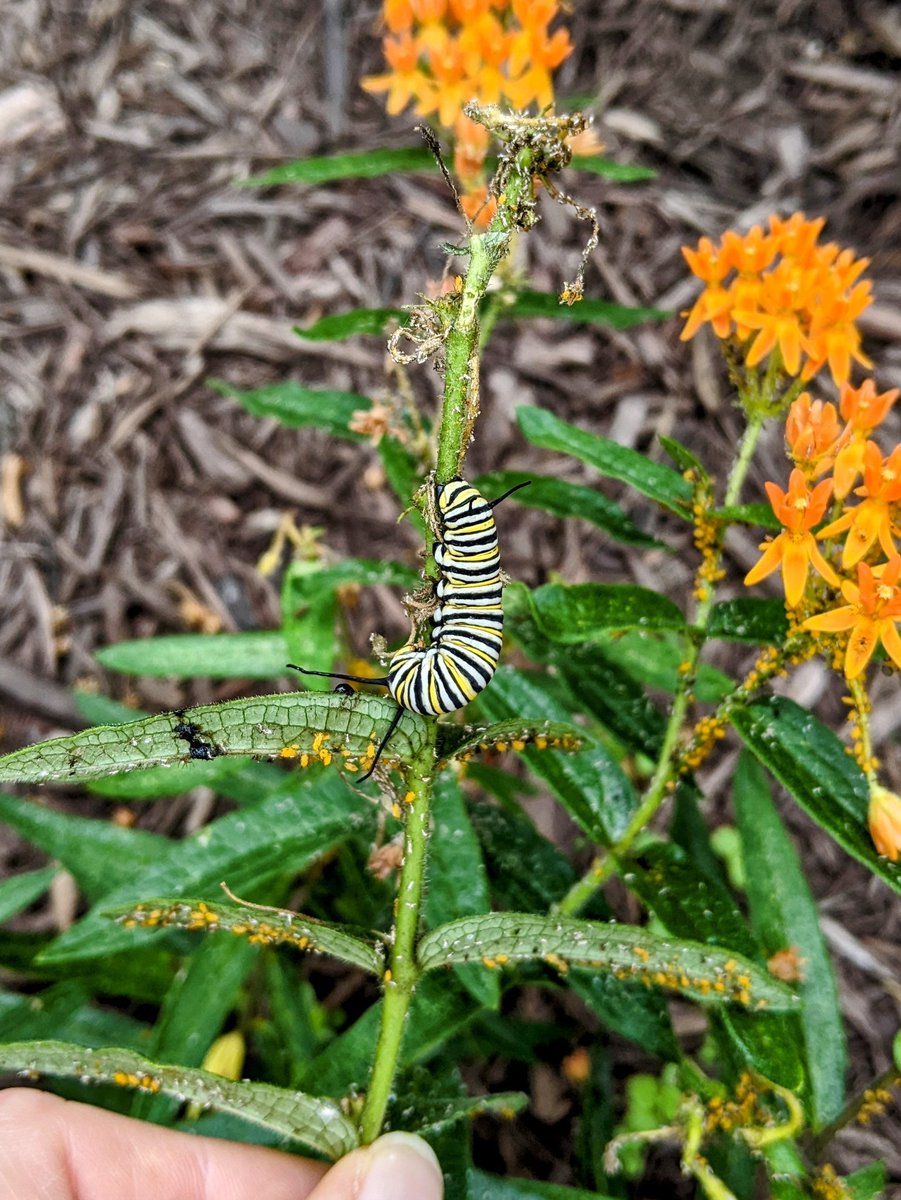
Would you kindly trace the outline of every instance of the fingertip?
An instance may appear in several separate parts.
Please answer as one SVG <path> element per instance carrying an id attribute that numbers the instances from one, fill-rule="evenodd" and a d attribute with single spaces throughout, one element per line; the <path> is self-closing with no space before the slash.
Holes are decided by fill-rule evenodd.
<path id="1" fill-rule="evenodd" d="M 370 1146 L 356 1150 L 336 1164 L 321 1181 L 308 1200 L 442 1200 L 444 1191 L 442 1170 L 434 1151 L 424 1140 L 413 1134 L 398 1132 L 384 1135 Z"/>

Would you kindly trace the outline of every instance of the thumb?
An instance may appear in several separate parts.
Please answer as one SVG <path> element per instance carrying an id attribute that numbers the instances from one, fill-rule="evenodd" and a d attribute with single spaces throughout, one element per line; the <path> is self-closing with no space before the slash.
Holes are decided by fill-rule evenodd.
<path id="1" fill-rule="evenodd" d="M 394 1132 L 381 1137 L 370 1146 L 353 1151 L 331 1168 L 309 1195 L 308 1200 L 442 1200 L 444 1192 L 442 1171 L 434 1151 L 424 1140 L 413 1134 Z"/>

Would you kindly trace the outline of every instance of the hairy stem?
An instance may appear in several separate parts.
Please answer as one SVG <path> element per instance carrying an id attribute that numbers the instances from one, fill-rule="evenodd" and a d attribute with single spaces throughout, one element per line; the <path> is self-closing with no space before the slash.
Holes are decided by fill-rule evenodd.
<path id="1" fill-rule="evenodd" d="M 408 776 L 409 788 L 405 801 L 408 807 L 404 838 L 404 856 L 398 888 L 395 923 L 388 969 L 385 974 L 381 1025 L 376 1046 L 374 1062 L 360 1124 L 360 1136 L 364 1145 L 372 1142 L 381 1131 L 396 1070 L 410 1004 L 419 975 L 416 959 L 416 945 L 423 892 L 432 795 L 436 726 L 432 722 L 426 742 L 417 757 L 410 763 Z"/>

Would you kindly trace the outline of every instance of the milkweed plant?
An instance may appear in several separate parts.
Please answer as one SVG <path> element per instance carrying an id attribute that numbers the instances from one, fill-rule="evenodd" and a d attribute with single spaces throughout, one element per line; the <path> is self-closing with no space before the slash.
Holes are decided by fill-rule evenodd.
<path id="1" fill-rule="evenodd" d="M 889 888 L 901 892 L 901 805 L 872 750 L 870 683 L 901 668 L 901 447 L 886 444 L 883 425 L 898 394 L 870 378 L 856 320 L 871 301 L 866 260 L 824 238 L 823 221 L 796 213 L 683 250 L 701 289 L 680 334 L 717 339 L 744 427 L 733 462 L 723 475 L 671 437 L 644 455 L 534 406 L 515 414 L 525 442 L 555 455 L 547 474 L 499 470 L 473 478 L 466 457 L 491 398 L 480 385 L 480 364 L 498 322 L 538 315 L 623 327 L 667 315 L 583 297 L 585 269 L 599 232 L 594 213 L 558 185 L 567 165 L 626 182 L 642 175 L 602 158 L 580 113 L 556 114 L 551 73 L 573 49 L 554 0 L 384 0 L 386 73 L 362 81 L 396 115 L 412 104 L 424 126 L 425 148 L 339 155 L 280 166 L 250 184 L 309 183 L 438 166 L 457 195 L 463 231 L 441 286 L 401 309 L 352 310 L 297 331 L 309 340 L 389 333 L 390 373 L 378 398 L 282 383 L 248 392 L 213 383 L 249 411 L 295 428 L 319 426 L 356 444 L 368 480 L 390 485 L 423 547 L 424 564 L 328 557 L 319 531 L 284 521 L 260 569 L 272 572 L 292 550 L 281 584 L 283 622 L 277 631 L 162 636 L 105 648 L 98 657 L 106 668 L 139 675 L 283 680 L 283 691 L 147 716 L 85 691 L 77 694 L 88 728 L 0 759 L 0 779 L 21 784 L 81 783 L 116 802 L 171 796 L 202 785 L 230 803 L 184 840 L 57 810 L 26 797 L 0 795 L 0 817 L 54 861 L 0 885 L 4 921 L 39 899 L 63 867 L 83 896 L 83 914 L 55 938 L 3 932 L 4 960 L 27 987 L 0 992 L 0 1064 L 78 1097 L 166 1124 L 334 1159 L 392 1127 L 421 1132 L 440 1154 L 449 1197 L 641 1195 L 650 1146 L 707 1197 L 875 1197 L 884 1186 L 884 1164 L 864 1163 L 844 1178 L 830 1162 L 835 1135 L 886 1110 L 899 1079 L 899 1059 L 848 1095 L 846 1039 L 832 965 L 800 856 L 771 793 L 773 781 L 820 829 Z M 598 527 L 612 540 L 663 554 L 688 529 L 696 551 L 695 585 L 685 604 L 634 583 L 550 581 L 531 588 L 503 575 L 504 543 L 519 504 Z M 557 1069 L 574 1117 L 559 1145 L 545 1146 L 548 1182 L 504 1179 L 474 1166 L 473 1131 L 490 1140 L 499 1122 L 529 1121 L 527 1095 L 473 1086 L 496 1061 Z M 541 235 L 541 206 L 557 202 L 585 225 L 583 261 L 553 296 L 532 290 L 511 257 L 517 240 Z M 839 675 L 849 711 L 849 745 L 775 684 L 816 655 Z M 411 632 L 398 650 L 373 636 L 371 659 L 358 657 L 359 595 L 375 583 L 404 588 Z M 700 779 L 727 739 L 741 747 L 730 781 L 733 824 L 709 831 Z M 597 488 L 563 479 L 567 457 L 661 510 L 653 536 Z M 765 425 L 784 424 L 786 470 L 758 497 L 746 483 Z M 724 539 L 732 526 L 762 529 L 759 559 L 740 583 L 728 576 Z M 537 795 L 565 810 L 577 833 L 564 848 L 537 829 L 523 801 Z M 417 398 L 419 366 L 430 362 L 444 377 L 438 410 Z M 704 661 L 709 646 L 731 644 L 732 673 Z M 782 597 L 757 586 L 778 573 Z"/>

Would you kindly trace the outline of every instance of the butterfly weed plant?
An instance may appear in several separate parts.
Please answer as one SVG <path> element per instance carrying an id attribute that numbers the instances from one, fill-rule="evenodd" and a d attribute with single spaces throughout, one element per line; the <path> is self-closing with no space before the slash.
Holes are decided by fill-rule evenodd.
<path id="1" fill-rule="evenodd" d="M 868 676 L 901 667 L 900 447 L 885 446 L 879 431 L 897 395 L 851 373 L 867 366 L 855 320 L 870 301 L 865 259 L 822 239 L 823 224 L 798 214 L 684 250 L 703 288 L 682 329 L 687 340 L 709 325 L 720 344 L 745 426 L 734 461 L 721 479 L 677 440 L 663 439 L 670 467 L 533 406 L 516 413 L 523 438 L 633 490 L 691 529 L 698 558 L 694 590 L 684 607 L 651 589 L 612 582 L 508 584 L 501 571 L 505 527 L 517 502 L 594 524 L 627 546 L 660 546 L 607 497 L 550 475 L 499 472 L 467 482 L 466 451 L 479 434 L 481 357 L 498 320 L 541 314 L 625 326 L 657 315 L 582 297 L 585 261 L 555 297 L 528 290 L 510 260 L 516 238 L 540 235 L 540 204 L 560 200 L 598 236 L 593 213 L 558 187 L 585 119 L 553 114 L 550 72 L 572 49 L 552 1 L 385 0 L 387 74 L 365 81 L 397 113 L 411 102 L 452 139 L 465 234 L 442 294 L 399 311 L 372 308 L 324 319 L 301 336 L 333 339 L 381 331 L 394 319 L 392 386 L 385 400 L 285 384 L 243 393 L 218 384 L 252 412 L 376 446 L 387 479 L 425 542 L 421 576 L 399 562 L 321 561 L 316 534 L 283 524 L 266 567 L 291 543 L 296 554 L 282 581 L 283 625 L 273 632 L 152 638 L 102 650 L 103 665 L 135 674 L 284 679 L 295 662 L 309 688 L 142 717 L 97 696 L 81 696 L 89 729 L 0 759 L 0 779 L 25 784 L 83 782 L 103 796 L 141 800 L 207 785 L 235 806 L 181 842 L 0 795 L 0 817 L 70 871 L 87 903 L 84 915 L 54 940 L 3 933 L 4 958 L 41 996 L 0 992 L 0 1063 L 143 1118 L 335 1158 L 391 1127 L 419 1131 L 437 1146 L 451 1197 L 624 1195 L 641 1177 L 646 1146 L 661 1142 L 707 1197 L 751 1197 L 764 1177 L 777 1197 L 877 1196 L 885 1178 L 879 1162 L 842 1179 L 828 1161 L 834 1134 L 889 1105 L 899 1070 L 891 1065 L 856 1096 L 845 1094 L 846 1044 L 833 971 L 802 865 L 771 796 L 771 778 L 834 840 L 892 890 L 901 891 L 901 802 L 883 779 L 871 745 Z M 577 1045 L 562 1067 L 581 1104 L 578 1128 L 566 1147 L 578 1188 L 501 1180 L 472 1166 L 471 1117 L 510 1118 L 529 1101 L 520 1093 L 469 1094 L 459 1060 L 547 1057 L 565 1038 Z M 375 582 L 409 590 L 410 639 L 394 653 L 374 638 L 375 665 L 350 658 L 345 631 L 350 597 Z M 851 746 L 771 684 L 817 654 L 843 678 L 854 734 Z M 731 733 L 744 747 L 730 786 L 739 841 L 726 870 L 703 819 L 698 772 Z M 253 182 L 311 182 L 419 168 L 432 160 L 414 149 L 293 163 Z M 784 421 L 788 478 L 767 484 L 768 506 L 746 494 L 745 482 L 766 422 Z M 765 528 L 760 557 L 738 598 L 723 598 L 725 534 L 734 523 Z M 515 996 L 525 987 L 576 993 L 587 1020 L 563 1019 L 555 1032 L 516 1013 Z M 581 835 L 573 856 L 546 839 L 523 812 L 522 795 L 538 790 L 565 809 Z M 13 917 L 47 890 L 51 867 L 0 884 L 0 915 Z M 702 656 L 715 641 L 758 647 L 744 675 L 712 671 Z M 638 1045 L 658 1067 L 629 1077 L 622 1102 L 610 1092 L 622 1068 L 611 1033 Z M 699 1048 L 678 1037 L 667 1001 L 674 995 L 704 1010 L 706 1035 Z M 433 361 L 444 375 L 437 414 L 416 403 L 413 365 Z M 345 999 L 338 1010 L 322 1002 L 322 980 L 343 973 Z M 760 597 L 755 585 L 779 571 L 785 601 Z M 594 151 L 588 170 L 626 178 Z M 296 956 L 321 963 L 315 990 Z M 635 922 L 614 919 L 625 889 Z M 125 998 L 120 1010 L 97 1005 L 94 996 Z M 839 405 L 815 394 L 831 378 Z"/>

